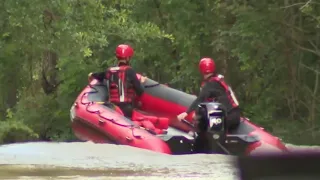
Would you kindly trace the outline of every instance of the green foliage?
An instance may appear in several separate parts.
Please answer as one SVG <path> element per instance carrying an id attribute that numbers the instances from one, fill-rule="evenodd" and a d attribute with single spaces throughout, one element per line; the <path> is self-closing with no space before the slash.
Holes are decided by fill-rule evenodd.
<path id="1" fill-rule="evenodd" d="M 248 1 L 224 1 L 220 0 L 206 1 L 158 0 L 131 0 L 121 1 L 109 0 L 75 1 L 5 0 L 0 3 L 0 65 L 0 117 L 3 123 L 21 123 L 21 127 L 25 125 L 37 134 L 41 140 L 65 140 L 74 138 L 70 130 L 69 113 L 70 106 L 87 82 L 88 72 L 101 71 L 115 63 L 114 50 L 119 43 L 128 43 L 134 47 L 135 53 L 131 65 L 139 72 L 153 79 L 190 93 L 198 93 L 200 78 L 197 67 L 200 57 L 211 56 L 216 60 L 218 72 L 224 74 L 238 96 L 245 115 L 258 124 L 289 141 L 299 138 L 291 133 L 307 129 L 304 134 L 311 144 L 316 142 L 320 115 L 319 75 L 320 67 L 320 5 L 311 1 L 292 0 L 283 2 L 274 0 Z"/>
<path id="2" fill-rule="evenodd" d="M 5 122 L 0 122 L 0 144 L 14 143 L 18 142 L 33 141 L 38 139 L 38 134 L 37 134 L 30 128 L 21 122 L 15 121 L 9 121 Z"/>

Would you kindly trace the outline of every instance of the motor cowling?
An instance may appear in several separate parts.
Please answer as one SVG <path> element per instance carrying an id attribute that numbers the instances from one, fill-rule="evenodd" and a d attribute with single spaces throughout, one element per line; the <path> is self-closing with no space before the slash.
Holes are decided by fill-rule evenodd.
<path id="1" fill-rule="evenodd" d="M 224 139 L 226 135 L 226 109 L 222 104 L 214 102 L 206 102 L 204 103 L 200 103 L 197 108 L 195 112 L 196 114 L 196 121 L 197 123 L 196 128 L 198 133 L 207 133 L 215 140 L 217 140 Z"/>

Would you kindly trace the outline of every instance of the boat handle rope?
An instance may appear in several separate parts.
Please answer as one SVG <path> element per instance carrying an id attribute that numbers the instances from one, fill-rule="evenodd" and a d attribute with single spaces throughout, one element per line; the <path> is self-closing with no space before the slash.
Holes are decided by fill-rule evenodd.
<path id="1" fill-rule="evenodd" d="M 160 83 L 155 83 L 157 84 L 145 85 L 144 88 L 150 88 L 155 87 L 161 85 Z"/>
<path id="2" fill-rule="evenodd" d="M 98 93 L 98 91 L 95 87 L 90 84 L 89 83 L 89 87 L 94 91 L 85 92 L 81 97 L 81 101 L 80 99 L 81 104 L 86 106 L 86 111 L 90 113 L 96 114 L 101 118 L 108 121 L 120 126 L 125 127 L 127 127 L 131 129 L 131 132 L 134 137 L 139 138 L 143 138 L 139 135 L 135 135 L 134 130 L 136 128 L 142 129 L 139 127 L 141 126 L 134 125 L 136 124 L 127 125 L 116 122 L 114 119 L 107 118 L 101 115 L 100 109 L 95 111 L 89 110 L 89 107 L 95 103 L 92 101 L 84 102 L 84 97 L 87 95 L 91 94 Z M 95 85 L 98 86 L 104 86 L 102 85 Z"/>

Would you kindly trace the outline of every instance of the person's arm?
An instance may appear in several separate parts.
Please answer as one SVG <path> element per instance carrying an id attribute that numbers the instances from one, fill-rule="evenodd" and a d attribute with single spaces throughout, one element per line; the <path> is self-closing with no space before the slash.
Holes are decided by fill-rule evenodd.
<path id="1" fill-rule="evenodd" d="M 191 104 L 186 112 L 188 115 L 191 112 L 196 109 L 197 105 L 204 101 L 209 97 L 210 93 L 210 84 L 209 86 L 207 82 L 203 87 L 199 93 L 198 97 L 194 100 L 192 104 Z"/>
<path id="2" fill-rule="evenodd" d="M 187 111 L 182 113 L 177 116 L 177 119 L 180 121 L 186 117 L 191 112 L 195 110 L 200 103 L 205 101 L 208 98 L 216 98 L 220 93 L 219 83 L 215 82 L 207 82 L 203 87 L 200 92 L 198 96 L 190 106 Z"/>
<path id="3" fill-rule="evenodd" d="M 204 101 L 211 96 L 215 96 L 212 98 L 215 98 L 221 92 L 217 92 L 220 90 L 219 85 L 219 83 L 215 82 L 207 82 L 203 87 L 200 92 L 198 96 L 190 106 L 186 112 L 188 114 L 194 110 L 195 110 L 199 103 L 204 102 Z"/>
<path id="4" fill-rule="evenodd" d="M 127 71 L 127 76 L 129 80 L 133 85 L 136 93 L 139 97 L 140 96 L 144 93 L 144 89 L 142 85 L 136 75 L 136 72 L 131 68 L 130 67 Z"/>

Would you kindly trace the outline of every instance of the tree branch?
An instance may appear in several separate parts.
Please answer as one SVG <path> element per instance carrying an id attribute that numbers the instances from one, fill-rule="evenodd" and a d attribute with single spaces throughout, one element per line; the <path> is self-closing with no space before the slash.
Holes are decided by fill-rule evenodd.
<path id="1" fill-rule="evenodd" d="M 294 46 L 295 45 L 298 49 L 305 51 L 310 52 L 320 57 L 320 52 L 307 48 L 300 45 L 294 42 L 292 42 Z"/>
<path id="2" fill-rule="evenodd" d="M 301 9 L 310 4 L 315 4 L 320 5 L 320 3 L 314 2 L 311 1 L 313 0 L 309 0 L 306 2 L 302 2 L 293 4 L 286 6 L 280 7 L 280 9 L 285 9 L 296 6 L 302 5 L 304 5 L 299 8 Z"/>

